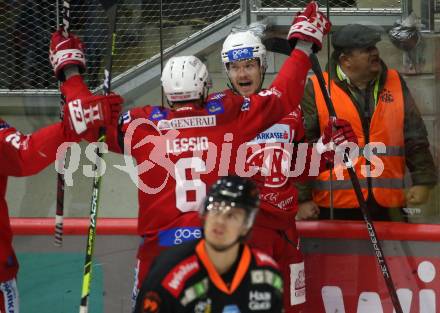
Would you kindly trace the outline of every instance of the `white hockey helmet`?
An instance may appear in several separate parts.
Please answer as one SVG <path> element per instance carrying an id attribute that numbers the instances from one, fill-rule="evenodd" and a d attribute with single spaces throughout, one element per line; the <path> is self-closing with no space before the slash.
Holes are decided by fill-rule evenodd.
<path id="1" fill-rule="evenodd" d="M 211 86 L 211 82 L 207 68 L 196 56 L 180 56 L 170 58 L 164 67 L 161 78 L 164 92 L 169 102 L 181 102 L 205 98 L 208 94 L 208 90 Z"/>
<path id="2" fill-rule="evenodd" d="M 247 30 L 245 31 L 240 31 L 229 34 L 225 40 L 223 46 L 221 54 L 223 63 L 225 67 L 226 72 L 228 71 L 227 66 L 228 63 L 243 60 L 256 58 L 259 59 L 261 69 L 263 74 L 267 67 L 266 53 L 266 49 L 261 40 L 259 36 L 255 35 L 253 31 Z"/>

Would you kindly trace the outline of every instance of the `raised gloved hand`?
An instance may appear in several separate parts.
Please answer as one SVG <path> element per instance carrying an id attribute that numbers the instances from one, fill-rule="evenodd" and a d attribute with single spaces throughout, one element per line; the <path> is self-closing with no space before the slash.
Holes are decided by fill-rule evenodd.
<path id="1" fill-rule="evenodd" d="M 330 118 L 328 124 L 324 130 L 322 135 L 317 144 L 317 149 L 320 154 L 328 161 L 332 163 L 334 162 L 335 151 L 344 152 L 344 146 L 349 143 L 357 144 L 358 140 L 356 135 L 350 123 L 343 119 L 334 118 Z"/>
<path id="2" fill-rule="evenodd" d="M 321 50 L 322 46 L 323 36 L 330 32 L 331 24 L 327 17 L 323 13 L 318 10 L 318 5 L 315 1 L 311 1 L 307 6 L 303 12 L 299 12 L 295 17 L 290 28 L 287 38 L 293 50 L 300 39 L 301 40 L 312 44 L 312 51 L 316 53 L 317 51 Z"/>
<path id="3" fill-rule="evenodd" d="M 64 74 L 64 70 L 67 66 L 72 65 L 77 65 L 81 73 L 86 69 L 86 63 L 84 51 L 84 45 L 80 39 L 73 34 L 69 33 L 69 35 L 67 38 L 63 36 L 62 30 L 61 29 L 51 34 L 50 51 L 49 50 L 50 57 L 50 61 L 55 74 L 56 78 L 62 81 L 66 80 L 65 79 Z"/>
<path id="4" fill-rule="evenodd" d="M 63 123 L 66 134 L 74 138 L 84 138 L 92 133 L 97 135 L 97 131 L 100 127 L 113 126 L 117 125 L 122 103 L 123 103 L 123 98 L 115 94 L 111 94 L 106 96 L 91 96 L 70 100 L 64 107 L 64 116 Z"/>

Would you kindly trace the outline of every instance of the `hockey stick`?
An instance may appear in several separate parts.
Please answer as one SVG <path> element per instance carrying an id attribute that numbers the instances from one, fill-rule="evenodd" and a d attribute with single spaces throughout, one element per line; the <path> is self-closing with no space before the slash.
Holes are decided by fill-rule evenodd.
<path id="1" fill-rule="evenodd" d="M 329 166 L 330 173 L 329 178 L 329 197 L 330 205 L 329 207 L 330 219 L 334 219 L 334 204 L 333 183 L 334 165 L 332 162 Z M 330 55 L 331 35 L 327 36 L 327 59 L 330 60 Z M 330 22 L 330 9 L 329 0 L 326 0 L 326 14 Z M 329 97 L 331 96 L 331 87 L 330 83 L 327 90 Z M 328 75 L 328 80 L 331 81 L 331 73 L 329 70 Z"/>
<path id="2" fill-rule="evenodd" d="M 64 174 L 58 172 L 57 177 L 57 198 L 56 209 L 55 222 L 54 245 L 61 247 L 63 242 L 63 228 L 64 206 L 64 197 L 65 185 Z M 62 19 L 63 21 L 63 35 L 66 39 L 68 36 L 69 29 L 70 23 L 70 1 L 64 0 L 63 3 Z M 65 103 L 65 99 L 63 95 L 61 95 L 60 106 L 60 119 L 63 119 L 63 108 Z M 64 168 L 68 153 L 66 150 L 66 154 L 62 163 L 62 168 Z M 57 21 L 57 25 L 59 28 L 59 24 Z M 57 2 L 57 9 L 58 7 L 58 0 Z"/>
<path id="3" fill-rule="evenodd" d="M 96 228 L 101 180 L 101 175 L 98 175 L 98 162 L 101 162 L 102 154 L 97 147 L 96 153 L 97 159 L 94 168 L 93 188 L 92 192 L 90 216 L 90 224 L 88 232 L 86 252 L 83 276 L 81 299 L 79 313 L 88 313 L 88 300 L 90 293 L 90 287 L 92 276 L 92 260 L 96 236 Z M 111 79 L 112 61 L 115 47 L 116 31 L 117 0 L 99 0 L 104 9 L 108 19 L 109 25 L 109 32 L 107 44 L 107 53 L 105 63 L 103 90 L 106 95 L 110 94 L 111 88 Z M 101 128 L 99 132 L 98 143 L 104 143 L 106 139 L 105 129 Z"/>
<path id="4" fill-rule="evenodd" d="M 367 204 L 363 196 L 358 178 L 354 170 L 352 161 L 350 160 L 348 152 L 344 151 L 343 161 L 347 168 L 363 217 L 366 224 L 371 243 L 373 247 L 379 267 L 383 276 L 392 302 L 396 313 L 403 313 L 390 272 L 389 268 L 387 263 L 373 223 L 370 214 Z M 318 80 L 320 88 L 325 100 L 330 117 L 336 117 L 336 114 L 333 103 L 328 93 L 320 64 L 315 54 L 311 54 L 310 58 L 312 65 L 312 69 Z"/>
<path id="5" fill-rule="evenodd" d="M 160 12 L 159 25 L 160 45 L 160 70 L 162 76 L 163 68 L 163 31 L 162 33 L 163 25 L 163 2 L 164 1 L 160 0 Z M 164 97 L 163 86 L 161 83 L 161 107 L 163 110 L 164 106 Z"/>

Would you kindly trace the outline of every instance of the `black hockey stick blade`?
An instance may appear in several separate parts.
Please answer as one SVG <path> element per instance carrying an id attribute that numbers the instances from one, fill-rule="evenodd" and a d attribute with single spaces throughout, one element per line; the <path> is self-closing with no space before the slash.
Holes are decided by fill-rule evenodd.
<path id="1" fill-rule="evenodd" d="M 288 39 L 276 37 L 269 37 L 271 38 L 266 38 L 262 41 L 266 48 L 266 50 L 273 52 L 282 54 L 286 55 L 290 55 L 292 49 L 291 48 L 287 40 Z"/>
<path id="2" fill-rule="evenodd" d="M 364 220 L 366 224 L 368 233 L 370 237 L 370 241 L 373 246 L 378 264 L 383 276 L 392 302 L 396 313 L 403 313 L 402 307 L 398 298 L 388 265 L 386 260 L 373 223 L 366 202 L 362 193 L 360 183 L 352 165 L 351 161 L 347 152 L 345 152 L 343 157 L 358 201 Z M 328 93 L 321 67 L 316 55 L 314 53 L 309 56 L 312 64 L 312 69 L 316 76 L 328 110 L 330 116 L 336 117 L 336 114 L 333 103 Z"/>

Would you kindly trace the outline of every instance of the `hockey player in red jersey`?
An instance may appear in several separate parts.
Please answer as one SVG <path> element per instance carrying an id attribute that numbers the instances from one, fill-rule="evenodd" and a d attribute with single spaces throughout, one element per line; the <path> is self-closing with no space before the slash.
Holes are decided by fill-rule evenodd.
<path id="1" fill-rule="evenodd" d="M 112 125 L 117 121 L 121 108 L 122 99 L 117 95 L 110 96 L 90 96 L 77 98 L 65 105 L 64 117 L 63 121 L 43 128 L 29 135 L 23 134 L 0 118 L 0 312 L 19 313 L 19 304 L 16 277 L 18 270 L 18 263 L 12 245 L 12 236 L 6 199 L 6 188 L 8 175 L 17 177 L 34 175 L 52 163 L 56 158 L 58 147 L 65 142 L 79 142 L 84 136 L 88 136 L 101 126 Z"/>
<path id="2" fill-rule="evenodd" d="M 297 31 L 292 31 L 290 35 L 292 40 L 297 38 L 297 47 L 286 61 L 269 89 L 263 92 L 246 97 L 233 93 L 214 93 L 207 97 L 209 82 L 207 68 L 195 57 L 181 57 L 171 58 L 164 68 L 162 75 L 162 84 L 171 108 L 165 108 L 150 106 L 135 108 L 122 115 L 119 125 L 107 130 L 109 148 L 113 151 L 130 155 L 136 160 L 137 167 L 134 171 L 127 165 L 127 172 L 131 175 L 135 172 L 134 181 L 138 187 L 139 215 L 138 224 L 138 234 L 143 237 L 138 252 L 137 280 L 134 297 L 137 293 L 137 289 L 148 271 L 153 259 L 165 248 L 201 237 L 200 222 L 197 212 L 198 206 L 206 194 L 206 187 L 213 183 L 218 177 L 232 173 L 240 175 L 253 175 L 245 170 L 246 144 L 242 145 L 297 108 L 303 93 L 305 79 L 310 66 L 308 55 L 316 39 L 305 36 L 300 26 Z M 62 91 L 67 99 L 90 93 L 80 76 L 75 75 L 62 84 Z M 67 40 L 58 32 L 53 34 L 51 46 L 59 53 L 74 46 L 76 41 L 72 34 Z"/>
<path id="3" fill-rule="evenodd" d="M 297 312 L 302 312 L 305 306 L 305 277 L 303 257 L 300 251 L 300 245 L 295 223 L 295 218 L 298 206 L 297 201 L 297 190 L 294 185 L 295 180 L 303 179 L 309 175 L 316 176 L 322 166 L 319 161 L 311 165 L 311 148 L 299 149 L 299 144 L 304 141 L 304 130 L 301 109 L 296 106 L 293 111 L 269 128 L 260 133 L 249 142 L 249 151 L 246 159 L 248 166 L 261 168 L 259 173 L 253 177 L 260 189 L 260 209 L 249 243 L 254 247 L 258 248 L 272 256 L 278 263 L 283 276 L 284 284 L 284 308 L 286 313 Z M 231 34 L 225 39 L 221 53 L 222 60 L 229 80 L 231 89 L 223 92 L 229 94 L 237 93 L 244 96 L 267 92 L 261 89 L 267 65 L 266 60 L 266 49 L 258 35 L 258 29 L 239 29 Z M 303 44 L 299 39 L 314 43 L 310 48 L 310 53 L 321 50 L 322 38 L 329 30 L 330 24 L 326 17 L 318 11 L 318 5 L 312 1 L 305 10 L 294 19 L 288 38 L 291 45 Z M 344 135 L 348 141 L 356 141 L 356 137 L 350 138 L 351 126 Z M 295 171 L 295 175 L 288 175 L 289 171 Z M 335 123 L 348 124 L 340 120 Z M 236 53 L 244 51 L 249 53 Z"/>

